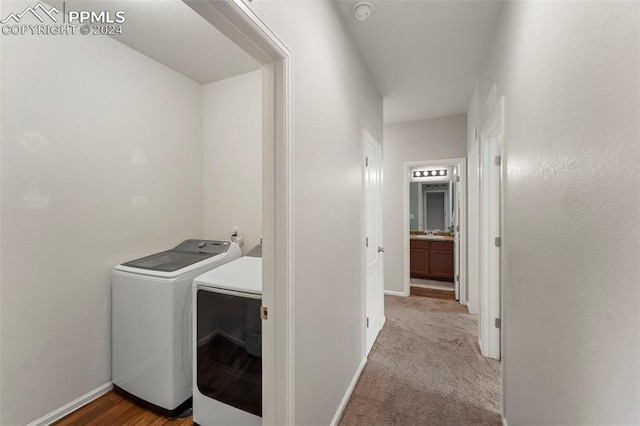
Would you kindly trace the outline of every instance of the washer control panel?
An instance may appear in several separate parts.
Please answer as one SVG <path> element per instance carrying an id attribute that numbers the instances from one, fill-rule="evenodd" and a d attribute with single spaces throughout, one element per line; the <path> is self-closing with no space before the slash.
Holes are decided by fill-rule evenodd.
<path id="1" fill-rule="evenodd" d="M 227 241 L 209 240 L 197 240 L 191 239 L 183 242 L 174 248 L 174 250 L 180 251 L 202 253 L 215 254 L 219 254 L 227 252 L 232 242 Z"/>

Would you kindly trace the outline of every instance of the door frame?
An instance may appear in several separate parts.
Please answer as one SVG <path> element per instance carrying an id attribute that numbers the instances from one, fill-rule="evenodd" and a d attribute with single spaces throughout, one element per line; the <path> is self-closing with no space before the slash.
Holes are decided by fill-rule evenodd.
<path id="1" fill-rule="evenodd" d="M 380 152 L 380 183 L 379 187 L 380 195 L 380 233 L 379 237 L 380 247 L 384 247 L 383 234 L 383 224 L 384 224 L 382 212 L 383 198 L 384 169 L 383 164 L 383 148 L 367 130 L 363 130 L 363 158 L 366 158 L 367 144 L 373 145 Z M 366 322 L 367 314 L 367 257 L 366 248 L 363 251 L 363 267 L 362 269 L 363 277 L 362 281 L 363 285 L 363 294 L 364 298 L 362 317 L 364 319 L 363 336 L 363 359 L 366 359 L 368 355 L 367 346 L 367 326 Z M 364 242 L 367 236 L 367 213 L 366 190 L 366 162 L 363 162 L 362 172 L 363 204 L 363 212 L 362 242 Z M 380 328 L 377 332 L 376 338 L 374 338 L 374 342 L 386 323 L 386 317 L 384 314 L 384 251 L 383 258 L 379 259 L 380 277 L 382 281 L 380 298 L 382 299 L 382 316 Z"/>
<path id="2" fill-rule="evenodd" d="M 506 265 L 505 250 L 506 240 L 504 232 L 504 203 L 505 195 L 504 191 L 505 183 L 504 169 L 505 165 L 504 146 L 504 97 L 501 97 L 491 111 L 480 133 L 479 149 L 480 199 L 480 224 L 479 228 L 480 236 L 480 266 L 479 275 L 480 279 L 479 328 L 479 345 L 483 356 L 501 360 L 505 341 L 504 337 L 506 324 L 505 313 L 506 278 L 505 269 Z M 491 146 L 496 138 L 500 138 L 500 153 L 501 161 L 499 173 L 499 210 L 500 220 L 498 225 L 501 242 L 498 252 L 500 265 L 497 269 L 491 265 L 494 258 L 492 254 L 496 235 L 490 234 L 490 218 L 491 212 L 490 201 L 486 199 L 491 190 L 491 183 L 487 168 L 497 167 L 491 157 Z M 498 278 L 497 289 L 495 283 L 488 283 L 489 274 L 495 274 Z M 500 319 L 500 330 L 496 332 L 494 321 L 495 317 Z"/>
<path id="3" fill-rule="evenodd" d="M 262 424 L 293 425 L 295 421 L 294 318 L 294 308 L 293 183 L 293 156 L 294 138 L 293 115 L 293 84 L 294 66 L 293 53 L 242 0 L 182 0 L 186 4 L 247 53 L 263 65 L 263 132 L 262 188 L 263 268 L 263 304 L 268 310 L 268 319 L 263 321 L 263 390 L 263 409 Z"/>
<path id="4" fill-rule="evenodd" d="M 467 260 L 466 256 L 467 238 L 467 228 L 466 175 L 467 171 L 466 166 L 466 158 L 462 157 L 454 158 L 403 162 L 403 169 L 402 190 L 403 198 L 403 236 L 404 242 L 403 246 L 404 266 L 404 290 L 403 295 L 407 298 L 410 294 L 410 266 L 409 262 L 410 256 L 410 233 L 409 204 L 410 200 L 409 189 L 409 185 L 412 177 L 410 172 L 411 168 L 419 166 L 431 167 L 440 166 L 457 166 L 460 179 L 460 189 L 461 193 L 460 208 L 461 213 L 459 218 L 460 234 L 459 246 L 456 255 L 459 256 L 459 303 L 466 306 L 467 300 Z"/>
<path id="5" fill-rule="evenodd" d="M 480 202 L 480 164 L 479 141 L 479 133 L 475 140 L 473 147 L 468 151 L 467 156 L 468 161 L 467 165 L 468 215 L 468 254 L 467 276 L 468 278 L 468 308 L 470 313 L 479 315 L 480 309 L 480 249 L 481 245 L 480 236 L 480 213 L 481 209 Z"/>

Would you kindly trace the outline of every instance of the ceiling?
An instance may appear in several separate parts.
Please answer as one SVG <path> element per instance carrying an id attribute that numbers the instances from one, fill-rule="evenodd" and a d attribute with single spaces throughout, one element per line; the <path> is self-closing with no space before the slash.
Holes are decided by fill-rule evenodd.
<path id="1" fill-rule="evenodd" d="M 201 84 L 205 84 L 259 69 L 260 64 L 238 47 L 188 6 L 180 0 L 66 0 L 66 10 L 125 11 L 126 21 L 122 24 L 123 34 L 112 36 L 118 41 Z M 46 2 L 58 6 L 62 1 L 50 1 Z"/>
<path id="2" fill-rule="evenodd" d="M 373 12 L 367 21 L 357 21 L 351 10 L 356 0 L 336 0 L 336 6 L 347 29 L 370 70 L 373 78 L 384 99 L 384 123 L 402 122 L 465 113 L 472 95 L 475 82 L 486 59 L 502 8 L 503 2 L 483 0 L 468 1 L 450 0 L 372 0 Z"/>

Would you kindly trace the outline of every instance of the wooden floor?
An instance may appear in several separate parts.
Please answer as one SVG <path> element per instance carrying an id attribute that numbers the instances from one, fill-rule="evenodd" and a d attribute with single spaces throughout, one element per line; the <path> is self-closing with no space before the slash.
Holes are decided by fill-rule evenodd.
<path id="1" fill-rule="evenodd" d="M 411 295 L 442 299 L 449 300 L 455 300 L 455 294 L 453 291 L 443 290 L 437 290 L 433 289 L 414 286 L 410 286 L 410 293 Z"/>
<path id="2" fill-rule="evenodd" d="M 155 426 L 166 425 L 174 426 L 183 425 L 193 425 L 192 417 L 181 419 L 170 419 L 159 415 L 122 397 L 113 391 L 111 391 L 58 421 L 53 425 L 76 426 L 94 425 L 105 426 L 107 425 L 112 426 L 129 425 L 144 426 L 151 425 Z"/>

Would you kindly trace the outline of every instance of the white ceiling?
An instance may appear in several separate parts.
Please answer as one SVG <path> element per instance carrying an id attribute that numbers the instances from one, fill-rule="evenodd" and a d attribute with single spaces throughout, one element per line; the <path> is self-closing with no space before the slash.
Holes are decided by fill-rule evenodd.
<path id="1" fill-rule="evenodd" d="M 145 55 L 201 84 L 208 83 L 259 69 L 260 64 L 238 47 L 188 6 L 180 0 L 66 0 L 66 10 L 105 10 L 112 11 L 123 10 L 126 14 L 126 22 L 122 24 L 123 34 L 112 37 Z M 47 1 L 52 4 L 61 3 L 57 1 Z"/>
<path id="2" fill-rule="evenodd" d="M 484 64 L 503 5 L 502 1 L 416 0 L 373 0 L 374 11 L 367 21 L 357 21 L 350 10 L 357 0 L 337 0 L 336 5 L 348 31 L 369 68 L 373 78 L 384 99 L 384 114 L 385 124 L 465 113 L 472 95 L 475 82 Z"/>

